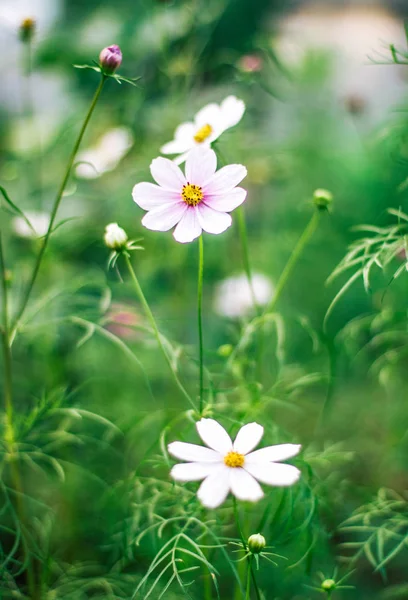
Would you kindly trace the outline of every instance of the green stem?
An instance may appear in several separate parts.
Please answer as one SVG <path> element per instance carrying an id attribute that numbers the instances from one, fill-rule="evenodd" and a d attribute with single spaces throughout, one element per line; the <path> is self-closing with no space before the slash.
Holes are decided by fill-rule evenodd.
<path id="1" fill-rule="evenodd" d="M 13 420 L 14 412 L 13 408 L 12 385 L 12 359 L 9 330 L 8 301 L 8 285 L 2 235 L 0 231 L 0 270 L 2 285 L 2 308 L 3 318 L 2 337 L 4 356 L 4 397 L 6 418 L 5 437 L 6 448 L 9 455 L 11 476 L 14 489 L 16 493 L 16 502 L 17 514 L 23 526 L 26 525 L 25 511 L 23 503 L 23 491 L 21 479 L 17 464 L 14 457 L 15 453 L 15 434 Z M 26 556 L 27 568 L 27 581 L 31 598 L 36 598 L 35 577 L 33 568 L 24 534 L 23 533 L 22 540 L 23 551 Z"/>
<path id="2" fill-rule="evenodd" d="M 257 600 L 261 600 L 261 596 L 257 582 L 255 572 L 253 566 L 252 555 L 248 553 L 248 546 L 240 523 L 239 514 L 236 498 L 233 495 L 233 504 L 234 516 L 238 532 L 242 542 L 244 551 L 247 553 L 247 558 L 248 570 L 251 574 L 251 579 L 248 576 L 247 583 L 247 595 L 248 593 L 248 580 L 250 581 L 252 579 L 253 587 L 254 588 Z M 248 594 L 246 598 L 249 598 Z"/>
<path id="3" fill-rule="evenodd" d="M 197 301 L 198 323 L 199 353 L 199 405 L 200 415 L 202 415 L 204 406 L 204 370 L 203 347 L 203 337 L 202 314 L 202 304 L 203 282 L 204 258 L 203 237 L 202 234 L 199 238 L 199 250 L 198 273 Z"/>
<path id="4" fill-rule="evenodd" d="M 293 250 L 288 260 L 280 277 L 272 299 L 268 306 L 264 309 L 264 314 L 273 312 L 279 300 L 285 286 L 291 275 L 296 264 L 304 249 L 310 240 L 317 228 L 320 218 L 320 211 L 317 207 L 314 213 Z"/>
<path id="5" fill-rule="evenodd" d="M 253 284 L 252 274 L 250 265 L 248 244 L 248 240 L 246 224 L 244 210 L 241 205 L 236 211 L 238 224 L 239 233 L 241 244 L 242 253 L 244 270 L 247 277 L 251 295 L 253 305 L 257 314 L 261 313 L 257 302 Z"/>
<path id="6" fill-rule="evenodd" d="M 246 574 L 247 579 L 246 592 L 245 600 L 250 600 L 251 579 L 251 575 L 250 564 L 248 560 L 247 565 L 247 576 Z"/>
<path id="7" fill-rule="evenodd" d="M 10 341 L 12 342 L 18 327 L 20 321 L 24 313 L 34 286 L 43 258 L 46 249 L 51 235 L 59 206 L 63 196 L 64 191 L 68 182 L 74 164 L 75 158 L 87 127 L 96 106 L 106 80 L 106 76 L 102 75 L 100 82 L 96 90 L 89 109 L 87 113 L 76 141 L 68 161 L 67 167 L 56 197 L 54 203 L 51 213 L 49 226 L 46 234 L 43 239 L 41 246 L 33 271 L 31 278 L 28 285 L 21 305 L 10 332 Z"/>
<path id="8" fill-rule="evenodd" d="M 168 354 L 163 344 L 159 330 L 152 312 L 143 292 L 136 275 L 130 260 L 129 254 L 124 252 L 123 255 L 131 278 L 135 289 L 140 301 L 143 306 L 146 315 L 151 325 L 154 334 L 160 349 L 169 367 L 178 388 L 194 409 L 196 409 L 195 404 L 181 382 Z"/>

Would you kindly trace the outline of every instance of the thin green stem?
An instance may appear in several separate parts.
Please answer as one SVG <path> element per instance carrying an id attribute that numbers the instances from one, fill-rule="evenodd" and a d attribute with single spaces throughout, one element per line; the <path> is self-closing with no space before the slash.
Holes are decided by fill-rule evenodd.
<path id="1" fill-rule="evenodd" d="M 302 254 L 306 246 L 315 232 L 319 223 L 321 211 L 316 208 L 314 213 L 298 241 L 291 254 L 278 281 L 272 300 L 264 310 L 264 314 L 273 312 L 288 281 L 298 260 Z"/>
<path id="2" fill-rule="evenodd" d="M 255 310 L 257 314 L 260 314 L 260 308 L 257 302 L 253 284 L 252 274 L 250 264 L 248 244 L 248 240 L 246 224 L 244 210 L 241 205 L 236 211 L 238 224 L 239 233 L 241 244 L 243 263 L 244 269 L 248 282 L 250 290 L 252 302 Z"/>
<path id="3" fill-rule="evenodd" d="M 250 579 L 248 575 L 247 584 L 247 598 L 249 598 L 248 593 L 248 578 L 250 582 L 252 579 L 253 587 L 254 588 L 257 600 L 261 600 L 261 596 L 257 582 L 255 572 L 253 566 L 252 555 L 248 551 L 248 546 L 241 526 L 237 502 L 235 497 L 233 495 L 233 504 L 234 516 L 237 528 L 244 550 L 247 554 L 247 558 L 248 570 L 251 574 L 251 579 Z"/>
<path id="4" fill-rule="evenodd" d="M 146 315 L 150 323 L 157 342 L 162 353 L 169 367 L 177 386 L 183 395 L 194 409 L 195 411 L 196 407 L 195 404 L 181 382 L 169 356 L 163 344 L 162 340 L 156 321 L 140 285 L 130 260 L 128 253 L 123 253 L 124 258 L 135 290 L 144 309 Z"/>
<path id="5" fill-rule="evenodd" d="M 8 281 L 4 253 L 2 234 L 0 233 L 0 270 L 2 286 L 2 310 L 3 316 L 2 337 L 4 356 L 4 397 L 6 418 L 5 437 L 5 443 L 9 457 L 11 477 L 16 494 L 16 503 L 17 513 L 22 524 L 26 525 L 25 511 L 23 501 L 23 491 L 21 479 L 17 464 L 15 460 L 15 435 L 13 419 L 14 413 L 13 404 L 12 381 L 12 359 L 9 330 L 8 299 Z M 36 593 L 35 576 L 24 534 L 22 540 L 23 551 L 26 556 L 27 566 L 27 581 L 31 598 L 37 598 Z"/>
<path id="6" fill-rule="evenodd" d="M 246 593 L 245 600 L 250 600 L 251 579 L 251 574 L 250 563 L 248 560 L 247 565 L 247 571 L 246 578 L 247 576 Z"/>
<path id="7" fill-rule="evenodd" d="M 83 123 L 77 139 L 69 158 L 67 167 L 60 186 L 55 199 L 51 213 L 49 226 L 46 234 L 43 239 L 37 259 L 21 305 L 17 314 L 10 332 L 10 342 L 12 342 L 18 327 L 20 321 L 24 313 L 37 278 L 38 274 L 43 258 L 46 249 L 53 229 L 58 209 L 60 204 L 74 164 L 75 158 L 87 127 L 96 106 L 106 80 L 106 76 L 102 75 L 100 82 L 96 90 L 90 106 Z"/>
<path id="8" fill-rule="evenodd" d="M 202 304 L 203 282 L 204 259 L 203 236 L 201 235 L 198 242 L 199 246 L 198 275 L 197 300 L 198 333 L 199 345 L 199 404 L 200 416 L 203 412 L 204 404 L 204 369 L 203 346 L 203 336 L 202 313 Z"/>

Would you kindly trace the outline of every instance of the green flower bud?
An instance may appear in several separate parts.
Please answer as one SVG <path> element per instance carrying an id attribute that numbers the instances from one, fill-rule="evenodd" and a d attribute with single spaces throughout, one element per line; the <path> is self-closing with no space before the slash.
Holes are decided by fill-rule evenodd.
<path id="1" fill-rule="evenodd" d="M 332 579 L 326 579 L 322 582 L 321 586 L 322 590 L 329 592 L 330 592 L 334 590 L 336 586 L 336 582 Z"/>
<path id="2" fill-rule="evenodd" d="M 323 189 L 315 189 L 313 196 L 313 202 L 316 207 L 320 210 L 328 210 L 333 200 L 333 196 L 331 192 L 327 190 Z"/>
<path id="3" fill-rule="evenodd" d="M 233 348 L 231 344 L 223 344 L 225 345 L 221 345 L 218 349 L 218 354 L 223 357 L 229 357 L 231 354 L 233 350 Z"/>
<path id="4" fill-rule="evenodd" d="M 263 535 L 259 534 L 253 534 L 249 537 L 247 542 L 248 546 L 249 549 L 252 554 L 258 554 L 262 552 L 266 545 L 266 541 Z"/>

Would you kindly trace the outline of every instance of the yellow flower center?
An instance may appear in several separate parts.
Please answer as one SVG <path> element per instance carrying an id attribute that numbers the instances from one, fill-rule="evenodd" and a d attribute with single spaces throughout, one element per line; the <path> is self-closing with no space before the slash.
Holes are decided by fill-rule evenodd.
<path id="1" fill-rule="evenodd" d="M 191 206 L 195 206 L 199 204 L 203 199 L 204 195 L 201 187 L 197 185 L 188 183 L 182 187 L 182 197 L 185 203 Z"/>
<path id="2" fill-rule="evenodd" d="M 234 468 L 241 467 L 244 465 L 245 459 L 244 455 L 236 452 L 234 451 L 230 451 L 224 458 L 224 462 L 226 466 Z"/>
<path id="3" fill-rule="evenodd" d="M 194 140 L 199 143 L 201 143 L 205 141 L 211 134 L 213 130 L 213 128 L 208 124 L 206 124 L 200 128 L 196 133 L 194 136 Z"/>

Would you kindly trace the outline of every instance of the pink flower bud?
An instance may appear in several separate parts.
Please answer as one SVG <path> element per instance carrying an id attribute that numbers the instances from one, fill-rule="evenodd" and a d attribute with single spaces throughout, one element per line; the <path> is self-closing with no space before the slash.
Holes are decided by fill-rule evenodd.
<path id="1" fill-rule="evenodd" d="M 122 53 L 118 45 L 111 45 L 111 46 L 104 48 L 101 52 L 99 56 L 100 65 L 102 70 L 105 74 L 109 75 L 113 74 L 116 70 L 121 64 L 122 60 Z"/>

